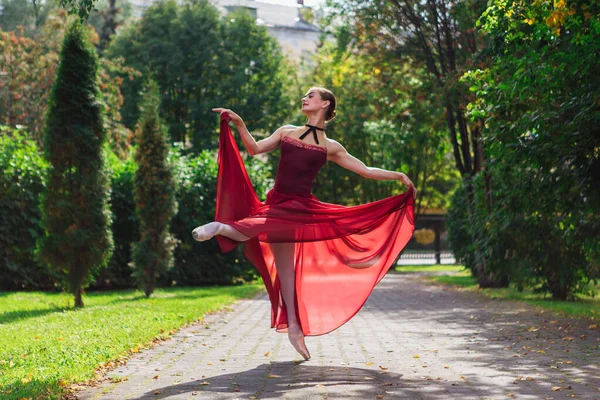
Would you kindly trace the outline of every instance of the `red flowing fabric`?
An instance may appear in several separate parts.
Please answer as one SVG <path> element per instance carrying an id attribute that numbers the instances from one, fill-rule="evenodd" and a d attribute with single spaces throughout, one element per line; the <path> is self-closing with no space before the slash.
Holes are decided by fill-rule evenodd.
<path id="1" fill-rule="evenodd" d="M 260 273 L 268 293 L 272 309 L 271 326 L 282 332 L 287 331 L 287 318 L 272 248 L 279 243 L 288 243 L 289 260 L 294 263 L 296 282 L 296 314 L 304 335 L 319 335 L 331 332 L 342 325 L 358 312 L 375 286 L 384 276 L 412 236 L 414 229 L 414 204 L 412 191 L 358 206 L 345 206 L 321 202 L 311 192 L 312 183 L 321 167 L 327 160 L 327 148 L 287 136 L 282 139 L 280 147 L 281 153 L 274 187 L 268 193 L 265 201 L 261 202 L 255 193 L 224 113 L 221 119 L 218 162 L 216 221 L 228 224 L 250 238 L 243 243 L 218 235 L 216 239 L 223 253 L 228 252 L 241 243 L 244 248 L 244 254 Z"/>

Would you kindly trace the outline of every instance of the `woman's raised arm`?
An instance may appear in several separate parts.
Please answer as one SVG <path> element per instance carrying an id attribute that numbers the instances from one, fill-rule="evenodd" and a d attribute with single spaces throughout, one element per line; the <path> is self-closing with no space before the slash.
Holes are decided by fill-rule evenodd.
<path id="1" fill-rule="evenodd" d="M 342 167 L 358 174 L 366 178 L 378 180 L 398 180 L 408 187 L 412 187 L 416 198 L 417 189 L 407 175 L 401 172 L 391 171 L 374 167 L 368 167 L 360 160 L 353 156 L 338 142 L 334 140 L 331 140 L 333 143 L 328 152 L 328 159 L 336 163 Z"/>
<path id="2" fill-rule="evenodd" d="M 270 136 L 257 142 L 249 132 L 242 118 L 234 112 L 229 109 L 221 108 L 213 108 L 212 111 L 217 112 L 221 114 L 225 113 L 230 117 L 236 128 L 248 153 L 252 156 L 263 153 L 272 151 L 278 147 L 284 130 L 290 127 L 287 125 L 279 128 Z"/>

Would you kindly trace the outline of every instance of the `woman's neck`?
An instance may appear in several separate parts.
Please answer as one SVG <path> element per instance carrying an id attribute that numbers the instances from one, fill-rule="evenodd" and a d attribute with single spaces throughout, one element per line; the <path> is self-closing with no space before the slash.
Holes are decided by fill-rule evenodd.
<path id="1" fill-rule="evenodd" d="M 324 123 L 324 118 L 321 116 L 310 116 L 308 119 L 307 125 L 311 125 L 319 127 L 324 129 L 325 121 Z"/>

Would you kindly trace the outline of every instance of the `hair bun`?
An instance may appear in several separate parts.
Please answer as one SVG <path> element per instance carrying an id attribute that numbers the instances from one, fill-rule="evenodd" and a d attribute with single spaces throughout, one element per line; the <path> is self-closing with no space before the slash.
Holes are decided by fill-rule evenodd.
<path id="1" fill-rule="evenodd" d="M 325 121 L 328 122 L 332 120 L 336 117 L 337 113 L 334 111 L 333 110 L 330 114 L 329 118 Z"/>

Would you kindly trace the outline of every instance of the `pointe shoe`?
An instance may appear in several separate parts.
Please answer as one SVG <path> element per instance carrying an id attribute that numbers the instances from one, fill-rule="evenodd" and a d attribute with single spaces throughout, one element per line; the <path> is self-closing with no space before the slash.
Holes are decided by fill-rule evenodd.
<path id="1" fill-rule="evenodd" d="M 218 222 L 213 222 L 200 226 L 196 228 L 192 231 L 192 235 L 195 240 L 200 242 L 205 241 L 210 239 L 217 234 L 218 226 Z"/>
<path id="2" fill-rule="evenodd" d="M 304 359 L 308 361 L 311 357 L 309 352 L 305 344 L 304 340 L 304 336 L 299 326 L 296 326 L 292 328 L 288 327 L 288 337 L 291 343 L 296 350 Z"/>

